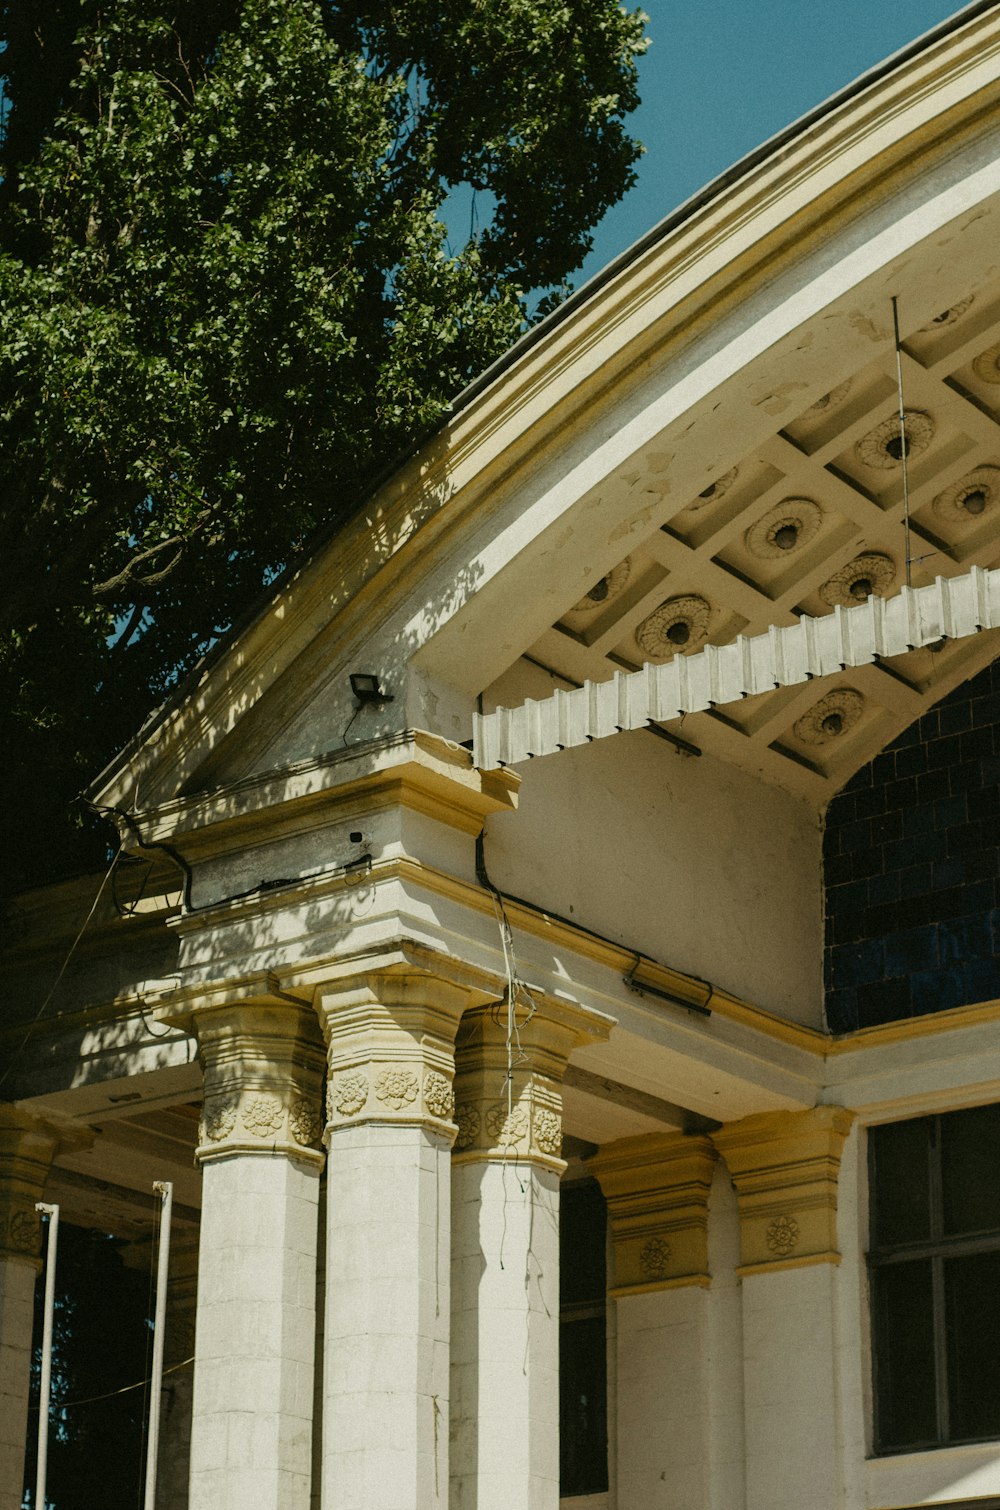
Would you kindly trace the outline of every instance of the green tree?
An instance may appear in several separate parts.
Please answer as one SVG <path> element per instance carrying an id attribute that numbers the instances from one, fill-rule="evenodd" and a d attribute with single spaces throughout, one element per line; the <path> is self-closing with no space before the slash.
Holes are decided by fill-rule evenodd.
<path id="1" fill-rule="evenodd" d="M 94 840 L 66 825 L 72 796 L 201 652 L 320 528 L 346 516 L 381 467 L 439 421 L 455 393 L 511 343 L 529 317 L 528 297 L 551 301 L 590 246 L 589 230 L 630 185 L 639 148 L 627 133 L 645 17 L 601 0 L 173 0 L 11 0 L 0 8 L 6 120 L 0 151 L 0 702 L 5 759 L 19 795 L 8 815 L 7 884 L 24 884 L 95 857 Z M 473 197 L 482 225 L 452 250 L 443 215 L 454 188 Z"/>

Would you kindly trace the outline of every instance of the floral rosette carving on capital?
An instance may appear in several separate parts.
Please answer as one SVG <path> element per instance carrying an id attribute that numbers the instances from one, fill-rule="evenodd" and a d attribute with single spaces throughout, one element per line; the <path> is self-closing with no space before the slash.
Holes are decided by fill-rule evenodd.
<path id="1" fill-rule="evenodd" d="M 461 1103 L 455 1107 L 454 1118 L 458 1128 L 455 1147 L 459 1150 L 465 1150 L 473 1146 L 478 1138 L 481 1127 L 481 1118 L 479 1110 L 473 1105 L 466 1103 Z"/>
<path id="2" fill-rule="evenodd" d="M 779 1256 L 786 1256 L 793 1251 L 799 1239 L 799 1227 L 794 1218 L 787 1215 L 779 1215 L 774 1218 L 768 1227 L 766 1237 L 768 1249 Z"/>
<path id="3" fill-rule="evenodd" d="M 546 1108 L 536 1108 L 533 1118 L 534 1141 L 538 1149 L 544 1154 L 555 1157 L 560 1157 L 562 1148 L 562 1131 L 561 1118 L 553 1111 Z"/>
<path id="4" fill-rule="evenodd" d="M 206 1100 L 200 1126 L 201 1141 L 220 1142 L 229 1137 L 235 1128 L 239 1105 L 239 1098 L 234 1092 L 213 1095 Z"/>
<path id="5" fill-rule="evenodd" d="M 419 1093 L 419 1082 L 416 1074 L 409 1070 L 399 1069 L 385 1069 L 378 1076 L 375 1083 L 375 1093 L 378 1100 L 383 1104 L 398 1111 L 415 1102 Z"/>
<path id="6" fill-rule="evenodd" d="M 668 1242 L 662 1238 L 654 1236 L 649 1238 L 642 1247 L 639 1258 L 641 1271 L 650 1280 L 663 1278 L 667 1271 L 671 1254 L 671 1248 Z"/>
<path id="7" fill-rule="evenodd" d="M 452 1085 L 446 1076 L 437 1071 L 429 1070 L 424 1077 L 424 1103 L 427 1110 L 432 1116 L 445 1120 L 450 1120 L 454 1112 L 454 1093 Z"/>
<path id="8" fill-rule="evenodd" d="M 248 1096 L 242 1108 L 241 1116 L 244 1127 L 251 1135 L 263 1138 L 272 1137 L 282 1129 L 285 1113 L 281 1098 L 273 1093 L 259 1092 Z"/>
<path id="9" fill-rule="evenodd" d="M 328 1115 L 331 1121 L 337 1114 L 347 1117 L 355 1115 L 362 1110 L 367 1101 L 369 1092 L 369 1083 L 366 1075 L 360 1072 L 353 1072 L 337 1076 L 328 1086 L 327 1097 Z"/>
<path id="10" fill-rule="evenodd" d="M 529 1122 L 527 1113 L 523 1107 L 515 1106 L 509 1110 L 506 1104 L 500 1104 L 491 1108 L 486 1114 L 486 1131 L 491 1144 L 500 1149 L 507 1150 L 515 1147 L 527 1139 L 529 1131 Z"/>
<path id="11" fill-rule="evenodd" d="M 40 1214 L 31 1208 L 17 1208 L 8 1217 L 0 1217 L 0 1249 L 20 1254 L 37 1255 L 40 1236 Z"/>
<path id="12" fill-rule="evenodd" d="M 312 1146 L 319 1142 L 322 1132 L 322 1120 L 317 1106 L 312 1098 L 300 1097 L 293 1100 L 289 1113 L 289 1128 L 294 1140 L 302 1146 Z"/>

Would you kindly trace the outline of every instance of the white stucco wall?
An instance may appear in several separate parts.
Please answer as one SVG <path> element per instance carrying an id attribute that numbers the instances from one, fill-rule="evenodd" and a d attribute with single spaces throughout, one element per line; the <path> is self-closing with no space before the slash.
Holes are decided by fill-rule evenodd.
<path id="1" fill-rule="evenodd" d="M 822 944 L 821 835 L 818 816 L 798 799 L 708 755 L 686 756 L 644 730 L 523 764 L 519 811 L 489 819 L 485 853 L 491 878 L 496 885 L 661 962 L 706 979 L 766 1009 L 816 1027 L 822 1021 Z M 523 662 L 490 690 L 485 707 L 549 694 L 552 678 Z"/>

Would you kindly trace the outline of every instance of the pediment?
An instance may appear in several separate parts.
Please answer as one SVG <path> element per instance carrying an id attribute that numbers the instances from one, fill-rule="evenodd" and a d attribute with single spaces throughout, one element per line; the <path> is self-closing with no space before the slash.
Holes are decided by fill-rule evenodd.
<path id="1" fill-rule="evenodd" d="M 1000 115 L 1000 19 L 993 13 L 831 106 L 820 120 L 674 218 L 519 348 L 457 405 L 452 417 L 203 669 L 95 784 L 98 801 L 151 806 L 417 726 L 454 741 L 469 741 L 478 696 L 491 707 L 527 661 L 562 685 L 609 681 L 617 673 L 832 613 L 866 589 L 883 596 L 1000 561 Z M 879 659 L 847 678 L 869 712 L 850 740 L 812 767 L 794 732 L 815 689 L 776 689 L 684 720 L 682 737 L 820 802 L 937 698 L 997 653 L 990 638 Z M 910 429 L 906 531 L 900 459 L 890 455 L 899 401 L 891 299 L 899 307 L 903 388 Z M 394 700 L 353 718 L 350 671 L 376 673 Z"/>

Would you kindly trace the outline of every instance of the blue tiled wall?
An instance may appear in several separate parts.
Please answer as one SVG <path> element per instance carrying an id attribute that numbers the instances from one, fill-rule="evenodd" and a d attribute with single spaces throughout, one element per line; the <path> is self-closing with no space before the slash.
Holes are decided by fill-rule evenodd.
<path id="1" fill-rule="evenodd" d="M 828 1026 L 837 1033 L 1000 996 L 1000 666 L 1000 661 L 954 691 L 855 776 L 828 808 L 824 842 L 826 925 L 825 977 Z"/>

